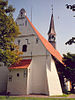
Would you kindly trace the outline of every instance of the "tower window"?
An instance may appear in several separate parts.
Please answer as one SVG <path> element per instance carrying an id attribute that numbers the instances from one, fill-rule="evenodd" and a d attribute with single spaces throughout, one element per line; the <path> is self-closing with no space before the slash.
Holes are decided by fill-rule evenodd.
<path id="1" fill-rule="evenodd" d="M 49 39 L 51 39 L 51 36 L 49 36 Z"/>
<path id="2" fill-rule="evenodd" d="M 56 37 L 52 36 L 52 39 L 55 40 L 55 38 Z"/>
<path id="3" fill-rule="evenodd" d="M 51 37 L 54 38 L 54 36 Z"/>
<path id="4" fill-rule="evenodd" d="M 23 45 L 22 51 L 25 52 L 27 51 L 27 45 Z"/>

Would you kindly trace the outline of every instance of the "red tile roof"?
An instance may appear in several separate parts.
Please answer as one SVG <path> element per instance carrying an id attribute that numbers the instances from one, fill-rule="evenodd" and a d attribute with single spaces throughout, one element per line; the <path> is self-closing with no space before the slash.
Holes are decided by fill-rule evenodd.
<path id="1" fill-rule="evenodd" d="M 23 69 L 28 68 L 29 64 L 30 66 L 31 60 L 32 59 L 24 59 L 26 60 L 22 60 L 18 63 L 11 65 L 12 66 L 7 69 Z"/>
<path id="2" fill-rule="evenodd" d="M 31 26 L 34 30 L 37 35 L 43 44 L 50 53 L 51 54 L 63 64 L 62 59 L 62 57 L 59 52 L 55 49 L 54 48 L 44 37 L 40 34 L 30 21 L 26 15 L 26 17 Z"/>

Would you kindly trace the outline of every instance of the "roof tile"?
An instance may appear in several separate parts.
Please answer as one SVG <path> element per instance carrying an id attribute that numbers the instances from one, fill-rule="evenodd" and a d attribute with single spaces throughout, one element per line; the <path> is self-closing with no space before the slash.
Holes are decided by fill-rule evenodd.
<path id="1" fill-rule="evenodd" d="M 24 59 L 26 60 L 21 60 L 19 63 L 13 64 L 7 69 L 21 69 L 28 68 L 29 64 L 30 66 L 31 60 L 32 59 Z"/>

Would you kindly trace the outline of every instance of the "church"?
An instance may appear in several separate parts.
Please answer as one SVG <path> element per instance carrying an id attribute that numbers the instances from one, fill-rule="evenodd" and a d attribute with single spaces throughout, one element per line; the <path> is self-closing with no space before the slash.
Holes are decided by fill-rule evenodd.
<path id="1" fill-rule="evenodd" d="M 51 96 L 56 95 L 62 95 L 62 89 L 59 77 L 56 66 L 54 58 L 55 59 L 60 63 L 63 64 L 62 60 L 62 56 L 60 54 L 56 49 L 56 34 L 54 26 L 54 21 L 53 14 L 52 12 L 51 18 L 50 25 L 48 33 L 48 40 L 45 39 L 38 31 L 34 26 L 27 16 L 26 13 L 25 9 L 22 8 L 20 11 L 18 16 L 16 20 L 16 23 L 19 27 L 21 33 L 15 40 L 15 44 L 19 46 L 19 50 L 23 52 L 22 58 L 23 58 L 19 63 L 11 65 L 8 69 L 7 74 L 8 72 L 8 79 L 6 83 L 7 85 L 7 92 L 8 92 L 12 95 L 21 95 L 38 94 L 42 94 Z"/>
<path id="2" fill-rule="evenodd" d="M 23 58 L 18 64 L 12 65 L 8 68 L 9 70 L 8 81 L 7 88 L 7 92 L 9 92 L 14 95 L 17 94 L 17 95 L 24 94 L 22 95 L 31 94 L 43 94 L 51 96 L 54 95 L 62 95 L 62 90 L 58 74 L 56 67 L 55 62 L 53 58 L 53 57 L 59 61 L 61 64 L 62 62 L 62 58 L 58 51 L 56 49 L 56 35 L 54 27 L 54 23 L 53 14 L 52 12 L 50 26 L 48 34 L 48 41 L 42 36 L 34 26 L 26 15 L 26 11 L 22 8 L 20 11 L 18 16 L 16 20 L 16 24 L 19 25 L 19 30 L 20 28 L 21 35 L 20 35 L 16 38 L 15 43 L 19 46 L 19 50 L 23 52 L 22 58 Z"/>

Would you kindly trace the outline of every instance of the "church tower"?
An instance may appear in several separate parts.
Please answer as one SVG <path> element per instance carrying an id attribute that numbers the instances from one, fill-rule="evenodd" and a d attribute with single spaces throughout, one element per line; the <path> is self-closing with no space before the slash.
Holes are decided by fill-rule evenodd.
<path id="1" fill-rule="evenodd" d="M 48 33 L 48 41 L 52 44 L 55 49 L 56 49 L 56 34 L 54 26 L 54 22 L 53 13 L 53 11 L 51 17 L 50 25 Z"/>

